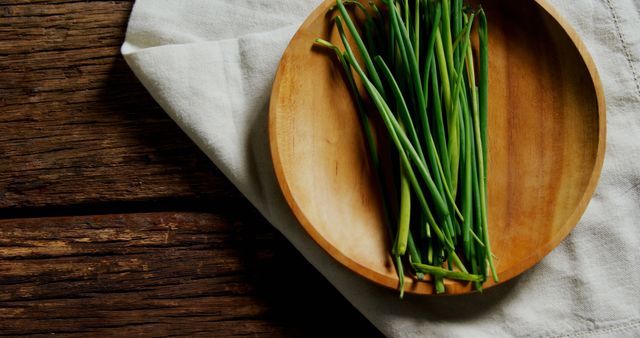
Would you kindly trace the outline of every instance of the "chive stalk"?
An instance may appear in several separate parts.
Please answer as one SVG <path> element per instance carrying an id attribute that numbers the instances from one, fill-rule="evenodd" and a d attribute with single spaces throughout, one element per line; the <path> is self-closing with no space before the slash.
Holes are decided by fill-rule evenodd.
<path id="1" fill-rule="evenodd" d="M 371 3 L 367 6 L 356 0 L 336 0 L 334 20 L 344 51 L 322 38 L 315 41 L 318 45 L 333 49 L 343 69 L 356 103 L 371 163 L 382 198 L 385 219 L 392 239 L 391 250 L 399 281 L 400 297 L 404 296 L 405 273 L 422 281 L 425 275 L 431 275 L 435 293 L 446 292 L 445 279 L 471 283 L 480 291 L 490 269 L 494 281 L 498 280 L 489 241 L 487 209 L 487 178 L 488 56 L 487 18 L 483 10 L 467 13 L 462 0 L 382 0 L 384 8 Z M 473 57 L 471 39 L 472 27 L 478 22 L 479 58 L 477 64 Z M 357 22 L 346 9 L 345 5 L 352 5 L 364 14 L 362 22 Z M 367 99 L 378 114 L 370 114 Z M 392 147 L 380 147 L 379 142 L 389 142 Z M 397 158 L 391 163 L 381 162 L 386 158 Z M 475 63 L 479 69 L 476 80 Z M 347 38 L 347 30 L 354 44 Z"/>

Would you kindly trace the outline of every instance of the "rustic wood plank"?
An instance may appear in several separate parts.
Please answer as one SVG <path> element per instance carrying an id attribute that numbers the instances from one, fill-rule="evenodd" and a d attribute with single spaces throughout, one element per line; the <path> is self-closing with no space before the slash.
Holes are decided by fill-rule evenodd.
<path id="1" fill-rule="evenodd" d="M 3 38 L 0 51 L 0 137 L 0 208 L 20 208 L 110 202 L 172 199 L 193 200 L 221 200 L 240 196 L 222 175 L 165 114 L 136 79 L 119 54 L 132 1 L 62 1 L 58 2 L 4 1 L 0 9 L 0 34 Z"/>
<path id="2" fill-rule="evenodd" d="M 0 54 L 28 53 L 46 50 L 62 50 L 78 48 L 93 48 L 121 44 L 121 29 L 125 27 L 133 1 L 62 1 L 58 3 L 51 1 L 36 2 L 30 1 L 3 1 L 0 8 L 0 15 L 4 24 L 0 28 L 4 42 L 0 48 Z"/>
<path id="3" fill-rule="evenodd" d="M 369 336 L 379 335 L 292 247 L 253 211 L 241 218 L 234 212 L 222 216 L 202 213 L 157 213 L 0 220 L 0 336 L 59 334 L 83 336 L 125 336 L 134 334 L 148 336 L 237 336 L 248 335 L 271 336 L 331 336 L 338 327 L 348 333 Z"/>

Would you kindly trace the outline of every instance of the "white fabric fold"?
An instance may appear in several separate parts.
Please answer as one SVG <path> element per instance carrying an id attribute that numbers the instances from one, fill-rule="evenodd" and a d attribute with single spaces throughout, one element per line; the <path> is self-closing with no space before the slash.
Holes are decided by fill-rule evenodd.
<path id="1" fill-rule="evenodd" d="M 268 146 L 267 111 L 271 86 L 279 60 L 289 40 L 301 22 L 320 1 L 269 0 L 196 0 L 182 1 L 160 0 L 137 0 L 132 12 L 122 52 L 129 65 L 154 98 L 172 118 L 279 231 L 355 306 L 386 335 L 395 337 L 574 336 L 632 337 L 640 334 L 640 173 L 640 4 L 634 0 L 550 1 L 578 32 L 594 58 L 604 84 L 608 111 L 608 146 L 601 182 L 582 220 L 567 239 L 538 265 L 513 281 L 488 290 L 484 294 L 459 297 L 409 297 L 401 302 L 394 292 L 380 288 L 352 274 L 330 258 L 304 233 L 286 205 L 275 180 Z"/>

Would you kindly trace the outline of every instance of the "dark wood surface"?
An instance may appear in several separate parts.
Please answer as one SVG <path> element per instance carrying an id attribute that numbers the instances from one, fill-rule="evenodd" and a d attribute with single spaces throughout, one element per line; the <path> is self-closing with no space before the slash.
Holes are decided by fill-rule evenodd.
<path id="1" fill-rule="evenodd" d="M 119 53 L 133 1 L 45 1 L 1 0 L 0 5 L 0 209 L 0 336 L 191 336 L 332 336 L 340 330 L 341 335 L 376 336 L 380 335 L 281 235 L 274 230 L 163 112 L 129 70 Z M 306 283 L 292 284 L 292 275 Z"/>

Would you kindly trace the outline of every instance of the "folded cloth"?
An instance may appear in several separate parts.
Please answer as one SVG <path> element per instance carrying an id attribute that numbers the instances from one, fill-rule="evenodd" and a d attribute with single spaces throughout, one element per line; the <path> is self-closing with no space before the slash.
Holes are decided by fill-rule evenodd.
<path id="1" fill-rule="evenodd" d="M 318 270 L 385 335 L 402 337 L 425 336 L 459 337 L 472 336 L 640 336 L 640 183 L 640 4 L 635 0 L 590 0 L 576 1 L 548 0 L 577 31 L 595 60 L 603 81 L 607 103 L 608 134 L 606 159 L 600 184 L 583 218 L 568 238 L 538 265 L 513 281 L 488 290 L 484 294 L 456 297 L 408 297 L 399 301 L 397 293 L 378 287 L 346 270 L 327 255 L 304 233 L 284 201 L 274 176 L 268 147 L 267 110 L 271 86 L 280 57 L 297 27 L 320 1 L 271 0 L 267 1 L 249 0 L 138 0 L 134 6 L 122 51 L 127 62 L 150 93 L 175 121 L 273 225 L 286 236 Z"/>

